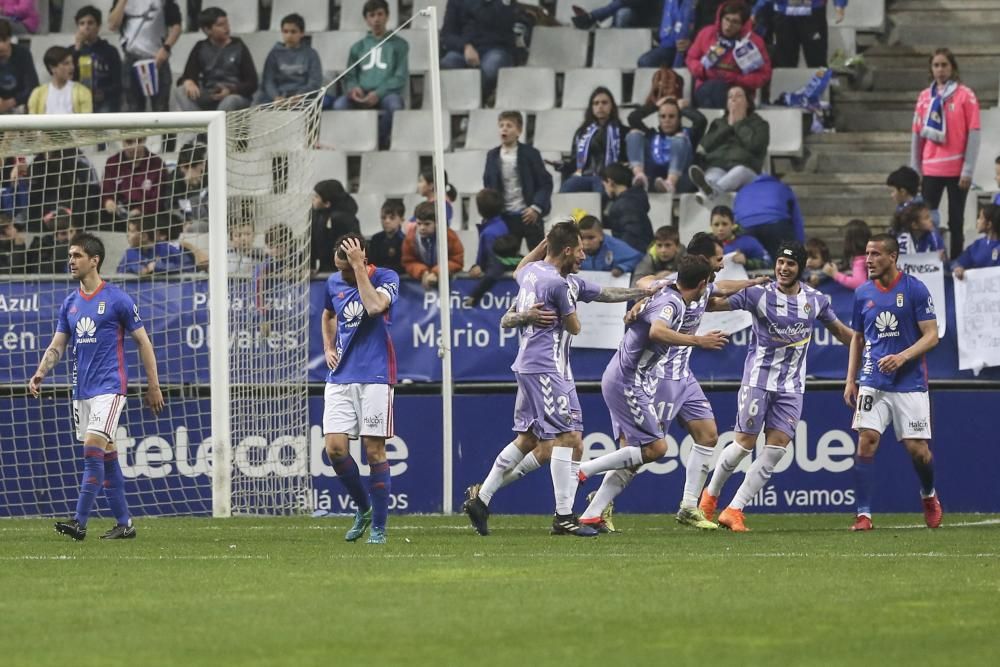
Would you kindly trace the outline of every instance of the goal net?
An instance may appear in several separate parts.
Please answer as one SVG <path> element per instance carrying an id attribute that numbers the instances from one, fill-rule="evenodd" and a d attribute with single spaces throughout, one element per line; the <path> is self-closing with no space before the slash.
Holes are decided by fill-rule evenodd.
<path id="1" fill-rule="evenodd" d="M 124 360 L 129 379 L 127 405 L 114 436 L 125 477 L 129 506 L 135 516 L 249 513 L 286 514 L 310 510 L 310 426 L 307 397 L 311 193 L 319 122 L 319 98 L 312 98 L 231 113 L 133 114 L 9 118 L 0 132 L 0 158 L 3 164 L 0 210 L 0 358 L 0 516 L 63 516 L 72 512 L 79 490 L 83 446 L 75 439 L 72 404 L 72 339 L 63 360 L 45 378 L 41 400 L 32 398 L 25 388 L 53 334 L 61 303 L 78 285 L 66 271 L 70 238 L 78 231 L 94 232 L 107 248 L 100 275 L 122 288 L 137 304 L 155 351 L 167 409 L 156 418 L 140 402 L 146 379 L 134 343 L 124 336 Z M 106 500 L 98 498 L 98 514 L 107 516 Z"/>

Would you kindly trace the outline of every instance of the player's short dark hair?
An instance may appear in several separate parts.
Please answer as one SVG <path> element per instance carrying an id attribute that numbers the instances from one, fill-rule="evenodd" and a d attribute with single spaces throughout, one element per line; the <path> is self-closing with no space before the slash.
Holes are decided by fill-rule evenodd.
<path id="1" fill-rule="evenodd" d="M 436 210 L 434 202 L 426 201 L 417 205 L 414 211 L 414 218 L 418 221 L 429 221 L 436 222 Z"/>
<path id="2" fill-rule="evenodd" d="M 371 13 L 373 13 L 379 9 L 383 9 L 388 16 L 390 10 L 386 0 L 367 0 L 363 7 L 363 16 L 366 17 Z"/>
<path id="3" fill-rule="evenodd" d="M 285 16 L 281 19 L 280 26 L 282 27 L 286 24 L 294 24 L 300 31 L 305 32 L 305 22 L 303 17 L 297 13 L 292 13 Z"/>
<path id="4" fill-rule="evenodd" d="M 603 230 L 603 226 L 601 220 L 595 216 L 591 215 L 585 215 L 578 221 L 577 225 L 581 231 L 591 230 L 596 228 L 599 232 Z"/>
<path id="5" fill-rule="evenodd" d="M 314 192 L 324 201 L 332 204 L 342 198 L 347 194 L 346 190 L 341 182 L 335 179 L 328 179 L 317 182 L 314 188 Z"/>
<path id="6" fill-rule="evenodd" d="M 102 24 L 102 14 L 101 10 L 91 5 L 87 5 L 80 8 L 76 13 L 74 18 L 74 22 L 77 23 L 85 16 L 91 16 L 99 26 Z"/>
<path id="7" fill-rule="evenodd" d="M 97 269 L 100 270 L 106 255 L 105 246 L 100 238 L 90 233 L 84 232 L 80 232 L 73 237 L 70 242 L 70 246 L 77 246 L 89 257 L 99 257 Z"/>
<path id="8" fill-rule="evenodd" d="M 578 246 L 580 242 L 579 227 L 571 220 L 562 220 L 552 225 L 546 237 L 548 242 L 547 252 L 549 256 L 556 256 L 561 255 L 564 250 L 568 248 L 574 248 Z"/>
<path id="9" fill-rule="evenodd" d="M 887 178 L 886 185 L 892 187 L 903 190 L 914 196 L 918 193 L 920 185 L 920 174 L 908 166 L 903 166 L 890 173 Z"/>
<path id="10" fill-rule="evenodd" d="M 656 241 L 665 242 L 672 242 L 678 245 L 680 244 L 680 238 L 677 228 L 671 225 L 663 225 L 655 230 L 654 237 Z"/>
<path id="11" fill-rule="evenodd" d="M 405 216 L 405 207 L 402 200 L 398 199 L 388 199 L 381 205 L 380 213 L 382 217 L 388 216 L 401 217 Z"/>
<path id="12" fill-rule="evenodd" d="M 879 233 L 879 234 L 872 235 L 868 242 L 881 243 L 888 254 L 896 254 L 898 257 L 899 251 L 899 247 L 896 238 L 887 233 Z"/>
<path id="13" fill-rule="evenodd" d="M 723 246 L 721 242 L 712 234 L 708 232 L 698 232 L 693 236 L 686 249 L 688 254 L 696 255 L 709 259 L 715 257 L 716 249 Z"/>
<path id="14" fill-rule="evenodd" d="M 336 239 L 333 246 L 336 256 L 343 261 L 347 260 L 346 254 L 342 249 L 343 242 L 348 239 L 356 239 L 360 244 L 361 250 L 366 251 L 366 241 L 364 236 L 356 232 L 351 232 L 342 235 Z"/>
<path id="15" fill-rule="evenodd" d="M 814 253 L 819 255 L 824 264 L 831 262 L 831 254 L 828 245 L 822 239 L 816 238 L 809 238 L 804 245 L 807 252 L 807 256 Z"/>
<path id="16" fill-rule="evenodd" d="M 722 216 L 727 218 L 732 221 L 735 221 L 734 213 L 732 209 L 728 206 L 724 205 L 717 205 L 711 210 L 710 214 L 710 218 L 714 218 L 716 216 Z"/>
<path id="17" fill-rule="evenodd" d="M 229 15 L 221 7 L 207 7 L 200 12 L 197 17 L 198 27 L 203 30 L 209 30 L 221 17 L 226 17 Z"/>
<path id="18" fill-rule="evenodd" d="M 602 180 L 608 180 L 615 184 L 627 187 L 631 185 L 632 181 L 632 174 L 626 166 L 620 163 L 611 163 L 604 166 L 599 173 Z"/>
<path id="19" fill-rule="evenodd" d="M 0 18 L 0 41 L 7 41 L 11 39 L 13 34 L 12 26 L 8 20 Z"/>
<path id="20" fill-rule="evenodd" d="M 683 288 L 688 289 L 696 288 L 703 281 L 707 281 L 711 275 L 712 271 L 710 264 L 706 258 L 698 255 L 686 255 L 678 261 L 677 283 Z"/>
<path id="21" fill-rule="evenodd" d="M 53 68 L 61 63 L 67 58 L 72 56 L 72 51 L 68 48 L 60 46 L 52 46 L 47 49 L 42 57 L 47 70 L 51 75 Z"/>
<path id="22" fill-rule="evenodd" d="M 804 270 L 807 257 L 807 253 L 805 247 L 797 241 L 793 240 L 785 240 L 779 245 L 775 261 L 775 267 L 777 264 L 777 259 L 782 258 L 789 259 L 796 262 L 797 268 L 796 280 L 800 279 Z"/>
<path id="23" fill-rule="evenodd" d="M 180 149 L 177 163 L 179 167 L 190 167 L 196 164 L 206 162 L 207 151 L 205 146 L 201 144 L 188 144 Z"/>
<path id="24" fill-rule="evenodd" d="M 504 110 L 499 113 L 498 118 L 498 122 L 506 120 L 510 121 L 517 125 L 519 128 L 523 129 L 524 123 L 523 116 L 520 111 Z"/>
<path id="25" fill-rule="evenodd" d="M 490 219 L 501 215 L 503 211 L 503 199 L 499 192 L 489 188 L 485 188 L 477 193 L 476 198 L 477 209 L 480 216 L 485 219 Z"/>

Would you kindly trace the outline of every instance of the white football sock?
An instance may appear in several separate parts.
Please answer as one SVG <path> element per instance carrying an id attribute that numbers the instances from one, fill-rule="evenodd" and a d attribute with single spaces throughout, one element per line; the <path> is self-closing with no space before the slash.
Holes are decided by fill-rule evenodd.
<path id="1" fill-rule="evenodd" d="M 494 464 L 485 480 L 480 487 L 478 495 L 483 502 L 488 505 L 496 491 L 503 486 L 503 480 L 505 473 L 513 469 L 525 456 L 513 442 L 503 448 L 496 458 Z"/>
<path id="2" fill-rule="evenodd" d="M 574 469 L 573 448 L 567 447 L 553 446 L 550 463 L 550 471 L 553 483 L 556 513 L 560 515 L 572 514 L 574 496 L 578 483 Z"/>
<path id="3" fill-rule="evenodd" d="M 697 506 L 699 498 L 709 471 L 710 463 L 715 448 L 695 444 L 690 453 L 686 468 L 685 486 L 681 503 L 681 508 L 693 508 Z"/>
<path id="4" fill-rule="evenodd" d="M 588 478 L 605 471 L 627 468 L 638 467 L 643 464 L 641 448 L 633 446 L 625 446 L 620 449 L 582 463 L 580 469 L 584 474 Z"/>
<path id="5" fill-rule="evenodd" d="M 638 469 L 627 468 L 611 471 L 605 475 L 601 485 L 580 519 L 597 518 L 614 498 L 621 493 L 637 474 Z"/>
<path id="6" fill-rule="evenodd" d="M 777 463 L 782 459 L 787 449 L 783 447 L 767 445 L 751 466 L 729 507 L 739 510 L 743 509 L 764 486 L 769 480 Z"/>
<path id="7" fill-rule="evenodd" d="M 503 473 L 503 477 L 500 486 L 502 488 L 520 479 L 529 473 L 538 469 L 542 465 L 535 456 L 534 452 L 530 452 L 513 468 Z"/>
<path id="8" fill-rule="evenodd" d="M 713 496 L 718 497 L 724 485 L 742 461 L 751 451 L 744 448 L 735 442 L 732 442 L 724 448 L 717 462 L 712 476 L 708 484 L 708 493 Z"/>

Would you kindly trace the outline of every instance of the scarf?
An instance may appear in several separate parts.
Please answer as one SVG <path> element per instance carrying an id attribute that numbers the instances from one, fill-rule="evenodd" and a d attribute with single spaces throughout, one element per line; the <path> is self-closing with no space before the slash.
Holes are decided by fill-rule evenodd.
<path id="1" fill-rule="evenodd" d="M 581 135 L 577 141 L 576 149 L 576 168 L 582 171 L 586 166 L 589 154 L 590 143 L 600 129 L 600 125 L 592 122 Z M 610 121 L 606 126 L 605 145 L 605 165 L 612 164 L 618 161 L 620 145 L 619 127 Z"/>
<path id="2" fill-rule="evenodd" d="M 948 81 L 941 91 L 936 83 L 932 83 L 930 89 L 931 101 L 923 121 L 923 126 L 920 131 L 920 136 L 940 145 L 946 141 L 947 131 L 946 118 L 944 112 L 944 104 L 957 90 L 959 84 L 955 81 Z"/>
<path id="3" fill-rule="evenodd" d="M 436 265 L 436 249 L 435 245 L 436 235 L 425 237 L 417 234 L 418 246 L 423 263 L 432 267 Z"/>
<path id="4" fill-rule="evenodd" d="M 672 141 L 677 136 L 681 136 L 685 137 L 690 141 L 690 128 L 682 128 L 680 132 L 674 135 L 666 135 L 659 131 L 655 133 L 649 143 L 650 149 L 650 156 L 655 164 L 661 166 L 666 166 L 670 164 L 672 154 Z"/>

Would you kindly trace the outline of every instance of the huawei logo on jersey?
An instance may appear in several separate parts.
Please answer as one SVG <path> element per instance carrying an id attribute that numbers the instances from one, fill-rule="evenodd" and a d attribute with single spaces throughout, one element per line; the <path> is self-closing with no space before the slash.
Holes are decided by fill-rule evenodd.
<path id="1" fill-rule="evenodd" d="M 881 311 L 876 318 L 875 323 L 879 338 L 893 337 L 897 337 L 901 334 L 898 330 L 898 322 L 894 314 L 888 311 Z"/>
<path id="2" fill-rule="evenodd" d="M 93 319 L 85 316 L 78 320 L 76 327 L 76 343 L 92 343 L 97 341 L 94 335 L 96 332 L 96 325 Z"/>
<path id="3" fill-rule="evenodd" d="M 362 317 L 364 313 L 364 308 L 362 303 L 358 301 L 352 301 L 345 306 L 342 313 L 346 325 L 353 328 L 359 326 Z"/>

